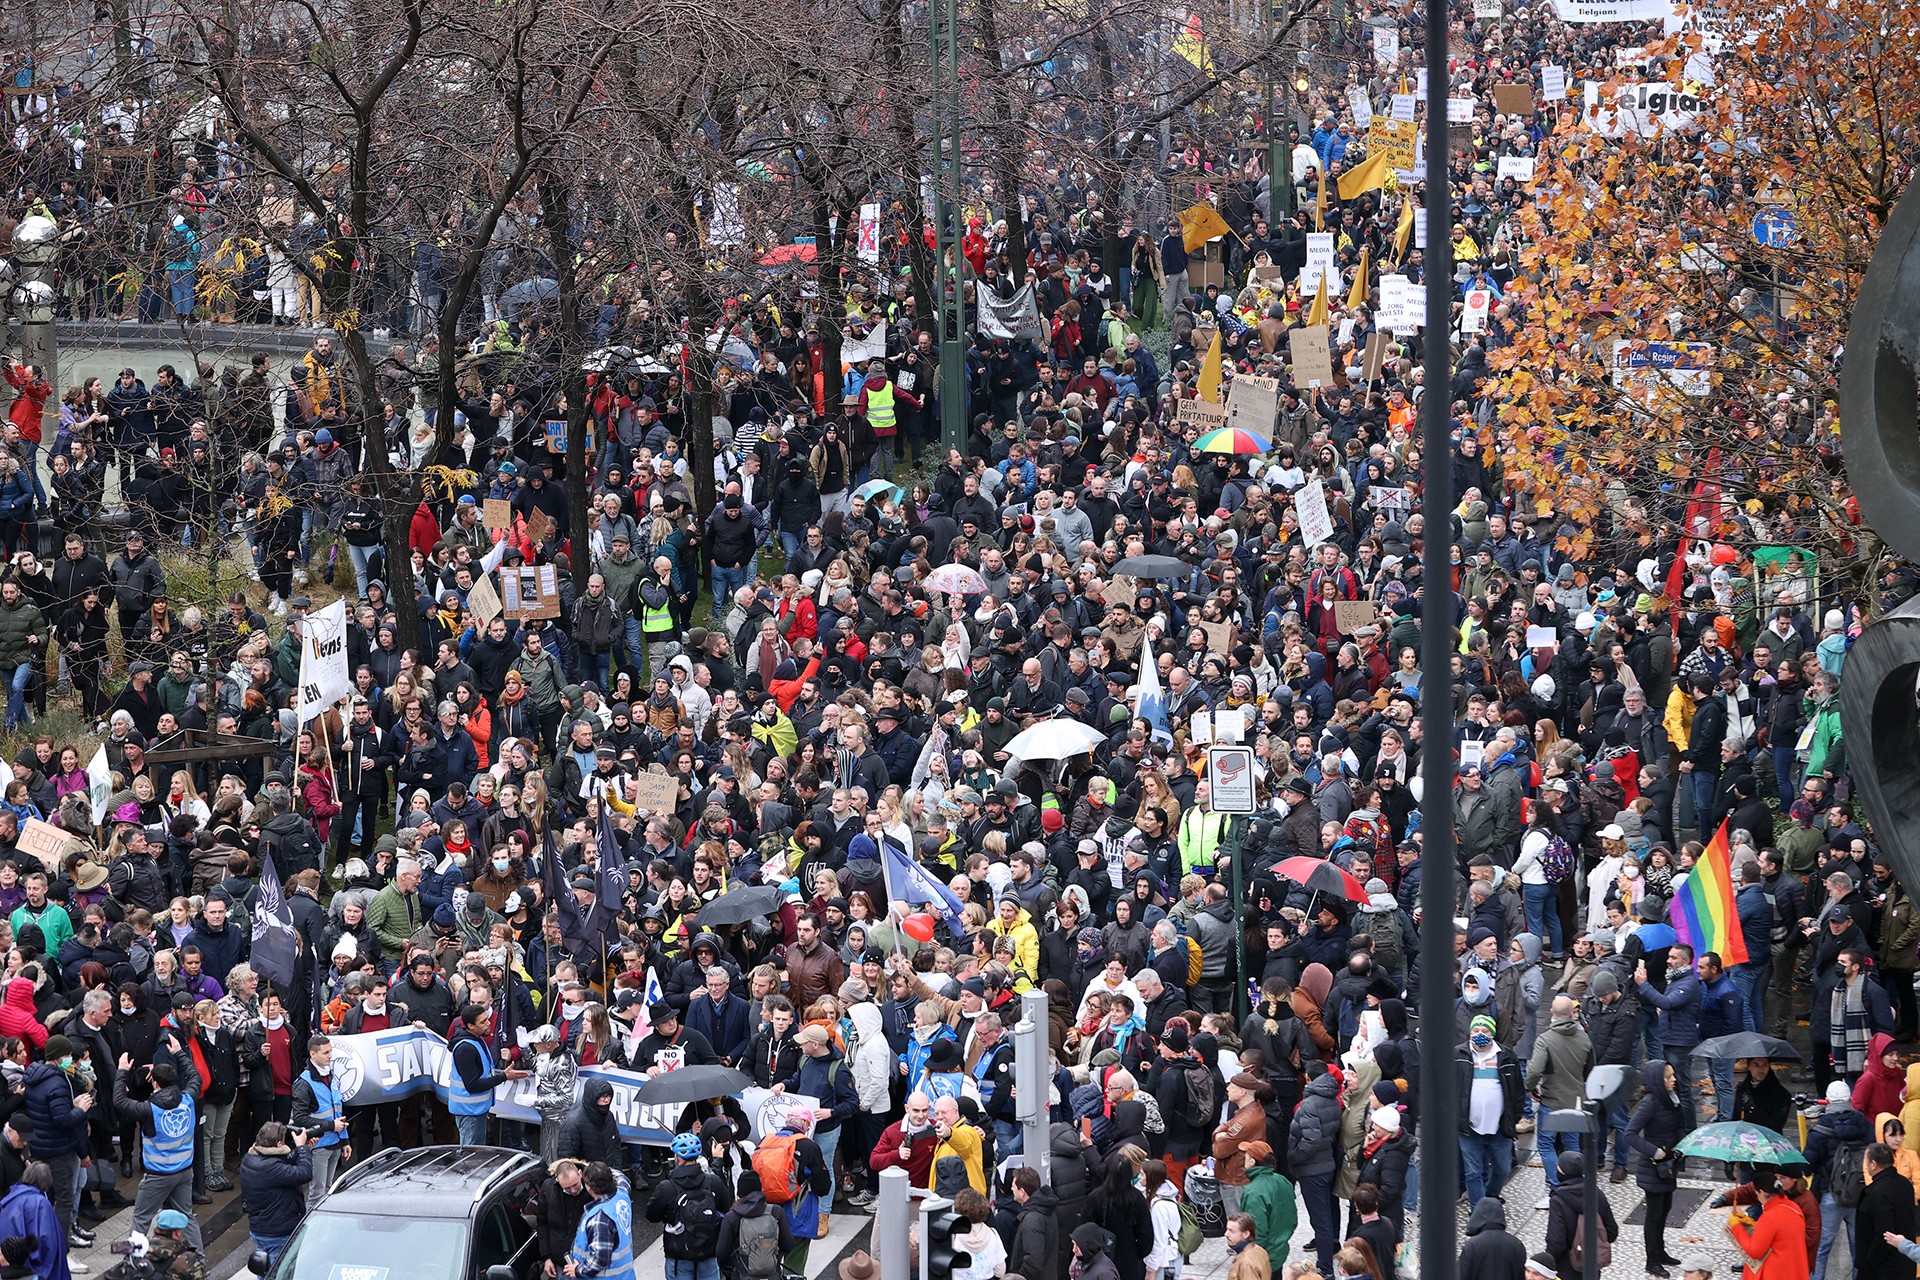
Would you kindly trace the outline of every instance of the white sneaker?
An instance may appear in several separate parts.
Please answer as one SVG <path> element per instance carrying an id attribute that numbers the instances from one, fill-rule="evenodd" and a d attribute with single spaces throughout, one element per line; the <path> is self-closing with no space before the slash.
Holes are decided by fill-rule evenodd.
<path id="1" fill-rule="evenodd" d="M 1550 1206 L 1550 1196 L 1542 1196 L 1536 1203 L 1534 1207 L 1537 1210 L 1547 1210 Z"/>
<path id="2" fill-rule="evenodd" d="M 310 583 L 310 578 L 308 572 L 303 568 L 296 568 L 293 575 L 296 585 L 306 588 Z"/>
<path id="3" fill-rule="evenodd" d="M 80 1275 L 84 1275 L 90 1273 L 90 1268 L 88 1264 L 75 1259 L 70 1256 L 67 1263 L 69 1271 L 73 1274 Z"/>

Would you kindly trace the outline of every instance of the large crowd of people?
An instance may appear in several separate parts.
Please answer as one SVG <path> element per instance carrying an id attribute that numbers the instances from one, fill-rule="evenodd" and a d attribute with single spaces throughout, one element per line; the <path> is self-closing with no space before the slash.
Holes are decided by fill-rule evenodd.
<path id="1" fill-rule="evenodd" d="M 1485 357 L 1530 321 L 1504 299 L 1461 351 L 1451 387 L 1425 386 L 1417 335 L 1362 379 L 1382 276 L 1424 277 L 1385 192 L 1314 199 L 1366 146 L 1341 91 L 1292 148 L 1297 207 L 1274 210 L 1257 158 L 1186 156 L 1233 235 L 1207 261 L 1174 221 L 1126 213 L 1072 164 L 1036 172 L 1024 245 L 988 213 L 962 239 L 974 288 L 1010 297 L 1016 260 L 1034 285 L 1043 340 L 967 335 L 963 438 L 940 444 L 939 347 L 896 286 L 847 298 L 848 331 L 883 340 L 885 355 L 823 377 L 818 309 L 796 294 L 729 315 L 717 332 L 715 507 L 695 510 L 688 387 L 670 366 L 617 363 L 591 380 L 588 523 L 574 524 L 544 422 L 565 407 L 553 316 L 500 298 L 542 268 L 537 247 L 506 248 L 474 308 L 457 405 L 440 404 L 435 340 L 387 349 L 368 405 L 328 333 L 287 367 L 136 369 L 62 389 L 19 361 L 0 451 L 0 664 L 17 751 L 0 798 L 0 1275 L 67 1280 L 101 1223 L 127 1208 L 153 1267 L 193 1280 L 209 1197 L 238 1186 L 255 1244 L 277 1258 L 338 1172 L 393 1146 L 490 1142 L 537 1151 L 551 1172 L 534 1208 L 543 1274 L 626 1280 L 638 1220 L 660 1223 L 669 1280 L 747 1280 L 801 1270 L 834 1213 L 871 1211 L 884 1169 L 953 1200 L 969 1278 L 1176 1280 L 1200 1236 L 1224 1236 L 1233 1280 L 1399 1277 L 1418 1196 L 1422 1052 L 1456 1062 L 1467 1276 L 1581 1278 L 1585 1184 L 1637 1184 L 1647 1274 L 1706 1271 L 1668 1245 L 1685 1137 L 1712 1117 L 1804 1139 L 1805 1164 L 1729 1166 L 1730 1235 L 1756 1280 L 1822 1280 L 1842 1230 L 1855 1275 L 1913 1275 L 1920 1077 L 1898 1048 L 1919 1038 L 1920 919 L 1856 806 L 1836 697 L 1868 602 L 1836 596 L 1814 550 L 1782 548 L 1742 509 L 1727 543 L 1681 537 L 1701 490 L 1634 492 L 1590 543 L 1564 540 L 1508 463 Z M 9 209 L 68 227 L 59 299 L 75 315 L 209 316 L 192 277 L 229 200 L 266 200 L 230 138 L 174 149 L 171 199 L 146 206 L 27 111 Z M 1500 299 L 1521 265 L 1511 221 L 1527 190 L 1489 172 L 1540 147 L 1542 120 L 1494 112 L 1487 24 L 1455 79 L 1483 108 L 1454 164 L 1457 280 Z M 623 1137 L 603 1067 L 645 1076 L 715 1065 L 806 1100 L 757 1141 L 736 1099 L 690 1104 L 666 1148 Z M 410 563 L 387 563 L 384 511 L 358 476 L 368 430 L 419 463 L 447 412 L 474 483 L 409 513 Z M 448 1091 L 351 1106 L 333 1072 L 333 1039 L 411 1026 L 447 1041 Z M 1203 453 L 1186 414 L 1207 365 L 1201 318 L 1221 332 L 1222 373 L 1280 378 L 1270 450 Z M 1334 299 L 1336 387 L 1296 386 L 1285 334 L 1316 304 L 1297 285 L 1319 219 L 1362 300 Z M 1011 1028 L 1030 989 L 1049 996 L 1049 1177 L 1022 1165 Z M 316 722 L 296 715 L 302 633 L 323 586 L 347 596 L 351 695 Z M 1649 27 L 1560 24 L 1546 6 L 1499 23 L 1522 65 L 1606 66 Z M 1421 966 L 1423 814 L 1451 805 L 1460 877 L 1451 968 Z M 1697 864 L 1724 856 L 1744 960 L 1677 942 L 1671 903 Z M 653 353 L 682 320 L 637 272 L 605 296 L 597 337 Z M 259 585 L 191 604 L 170 597 L 169 552 L 222 538 Z M 1598 1144 L 1536 1124 L 1607 1064 L 1636 1079 Z M 1257 763 L 1253 816 L 1212 809 L 1205 746 L 1233 716 Z M 275 325 L 324 321 L 283 254 L 237 299 Z M 525 565 L 555 568 L 555 617 L 510 619 L 476 585 Z M 386 272 L 385 328 L 424 332 L 436 306 L 430 271 Z M 1545 1173 L 1545 1238 L 1522 1245 L 1501 1194 L 1530 1155 Z M 1696 1050 L 1741 1031 L 1793 1041 L 1816 1099 L 1797 1108 L 1782 1050 L 1730 1058 Z M 87 766 L 95 739 L 56 740 L 35 727 L 69 695 L 106 748 L 104 809 Z M 87 255 L 130 238 L 156 254 L 144 285 L 122 296 Z M 189 728 L 257 738 L 260 753 L 154 764 Z M 1429 530 L 1416 499 L 1432 465 L 1449 467 L 1459 503 L 1444 530 Z M 1430 394 L 1452 400 L 1452 456 L 1423 458 L 1416 419 Z M 251 954 L 258 921 L 284 908 L 297 941 L 290 971 Z M 1455 626 L 1452 678 L 1420 667 L 1419 630 L 1434 609 Z M 1455 1026 L 1422 1029 L 1412 1010 L 1432 982 L 1457 993 Z M 1310 543 L 1294 496 L 1315 483 L 1333 531 Z M 702 921 L 730 893 L 773 891 L 748 920 Z M 1074 748 L 1022 753 L 1018 735 L 1066 720 Z M 1453 581 L 1423 582 L 1426 538 L 1453 545 Z M 1449 698 L 1452 741 L 1425 741 L 1422 706 Z M 536 1119 L 495 1106 L 530 1080 Z M 43 854 L 34 821 L 66 833 L 67 853 Z M 1603 1198 L 1605 1257 L 1623 1229 Z M 908 263 L 903 226 L 882 263 Z"/>

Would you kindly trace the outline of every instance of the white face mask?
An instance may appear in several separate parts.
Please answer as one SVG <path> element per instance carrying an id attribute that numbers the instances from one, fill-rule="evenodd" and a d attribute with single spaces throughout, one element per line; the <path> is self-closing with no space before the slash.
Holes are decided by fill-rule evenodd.
<path id="1" fill-rule="evenodd" d="M 585 1004 L 569 1003 L 563 1002 L 561 1007 L 563 1015 L 568 1021 L 577 1018 L 584 1012 Z"/>

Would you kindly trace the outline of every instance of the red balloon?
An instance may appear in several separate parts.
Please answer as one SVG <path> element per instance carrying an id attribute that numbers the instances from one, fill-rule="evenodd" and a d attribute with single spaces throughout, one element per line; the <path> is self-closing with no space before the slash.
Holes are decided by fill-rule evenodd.
<path id="1" fill-rule="evenodd" d="M 905 917 L 901 925 L 908 936 L 921 943 L 930 943 L 935 935 L 935 922 L 931 916 L 924 914 L 914 914 Z"/>

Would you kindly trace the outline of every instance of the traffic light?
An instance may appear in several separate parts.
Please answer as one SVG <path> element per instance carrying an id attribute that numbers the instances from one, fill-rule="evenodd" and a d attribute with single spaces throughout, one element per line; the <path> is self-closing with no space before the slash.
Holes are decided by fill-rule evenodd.
<path id="1" fill-rule="evenodd" d="M 930 1198 L 920 1201 L 920 1280 L 952 1280 L 957 1270 L 970 1265 L 971 1253 L 956 1246 L 957 1237 L 969 1229 L 970 1225 L 964 1217 L 954 1211 L 951 1200 Z"/>

